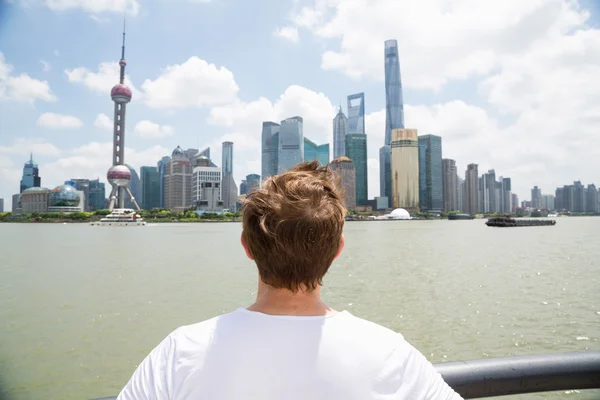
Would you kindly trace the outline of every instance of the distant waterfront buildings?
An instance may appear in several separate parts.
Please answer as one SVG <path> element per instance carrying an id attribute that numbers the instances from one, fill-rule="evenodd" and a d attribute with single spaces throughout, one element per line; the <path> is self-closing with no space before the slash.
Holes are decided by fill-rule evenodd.
<path id="1" fill-rule="evenodd" d="M 345 156 L 345 139 L 347 132 L 347 127 L 348 121 L 342 110 L 341 105 L 337 114 L 333 120 L 333 158 L 337 158 Z"/>
<path id="2" fill-rule="evenodd" d="M 13 194 L 12 197 L 12 203 L 11 210 L 13 213 L 18 211 L 19 206 L 19 202 L 20 194 Z"/>
<path id="3" fill-rule="evenodd" d="M 129 169 L 131 176 L 130 180 L 127 186 L 130 190 L 133 197 L 130 196 L 125 199 L 125 207 L 133 209 L 137 208 L 134 203 L 134 201 L 138 203 L 138 205 L 141 200 L 142 196 L 142 192 L 141 181 L 137 172 L 137 171 L 128 164 L 124 165 Z"/>
<path id="4" fill-rule="evenodd" d="M 576 181 L 571 185 L 566 185 L 561 188 L 557 188 L 555 192 L 555 207 L 557 211 L 561 211 L 577 213 L 582 213 L 586 212 L 595 213 L 600 213 L 600 208 L 599 199 L 600 195 L 595 185 L 596 184 L 588 184 L 587 189 L 580 181 Z"/>
<path id="5" fill-rule="evenodd" d="M 443 202 L 443 211 L 445 212 L 461 210 L 458 206 L 459 202 L 458 201 L 458 182 L 457 169 L 455 160 L 449 159 L 442 159 L 442 180 Z"/>
<path id="6" fill-rule="evenodd" d="M 367 135 L 358 133 L 348 133 L 346 136 L 346 157 L 352 160 L 356 175 L 355 181 L 356 193 L 355 195 L 356 205 L 368 205 L 368 175 L 367 152 Z"/>
<path id="7" fill-rule="evenodd" d="M 261 151 L 262 149 L 261 166 L 261 173 L 263 181 L 269 177 L 278 174 L 279 137 L 280 125 L 273 122 L 267 121 L 262 123 Z"/>
<path id="8" fill-rule="evenodd" d="M 393 208 L 404 208 L 408 210 L 417 210 L 419 206 L 419 160 L 418 135 L 416 129 L 392 129 L 391 155 L 392 177 L 392 200 Z"/>
<path id="9" fill-rule="evenodd" d="M 4 212 L 4 199 L 2 198 L 0 198 L 0 213 Z"/>
<path id="10" fill-rule="evenodd" d="M 200 213 L 211 212 L 222 212 L 224 207 L 221 195 L 221 186 L 222 178 L 221 169 L 215 166 L 211 166 L 210 160 L 205 156 L 200 156 L 196 158 L 196 164 L 193 169 L 192 178 L 192 204 L 196 207 L 196 211 Z"/>
<path id="11" fill-rule="evenodd" d="M 436 213 L 440 213 L 443 208 L 443 189 L 442 166 L 442 137 L 434 135 L 423 135 L 418 137 L 419 163 L 419 198 L 421 211 Z"/>
<path id="12" fill-rule="evenodd" d="M 141 185 L 142 189 L 141 206 L 143 210 L 151 210 L 160 207 L 160 200 L 161 196 L 160 189 L 160 177 L 158 168 L 153 166 L 142 166 L 140 170 L 141 176 Z"/>
<path id="13" fill-rule="evenodd" d="M 240 196 L 247 195 L 248 193 L 248 185 L 246 180 L 242 180 L 240 184 L 239 190 L 239 194 Z"/>
<path id="14" fill-rule="evenodd" d="M 260 188 L 261 178 L 261 176 L 257 174 L 250 174 L 246 175 L 247 188 L 247 192 L 246 194 L 252 193 L 252 191 L 253 191 Z"/>
<path id="15" fill-rule="evenodd" d="M 164 203 L 165 196 L 164 195 L 165 191 L 164 186 L 164 179 L 166 171 L 166 166 L 170 160 L 170 156 L 164 156 L 158 161 L 157 166 L 159 177 L 159 190 L 160 194 L 159 207 L 161 208 L 165 208 Z"/>
<path id="16" fill-rule="evenodd" d="M 532 207 L 536 209 L 538 209 L 542 208 L 542 194 L 541 189 L 537 187 L 539 186 L 534 186 L 531 190 L 531 197 Z"/>
<path id="17" fill-rule="evenodd" d="M 477 213 L 479 209 L 479 193 L 478 164 L 469 164 L 465 173 L 465 182 L 464 186 L 465 190 L 463 198 L 464 207 L 464 211 L 473 215 Z"/>
<path id="18" fill-rule="evenodd" d="M 39 170 L 38 165 L 33 159 L 30 153 L 30 158 L 24 165 L 22 178 L 20 184 L 20 193 L 22 193 L 25 189 L 33 187 L 41 187 L 41 178 L 39 175 Z"/>
<path id="19" fill-rule="evenodd" d="M 345 204 L 346 208 L 351 209 L 356 208 L 356 172 L 352 160 L 347 157 L 340 157 L 332 160 L 330 164 L 330 169 L 336 173 L 339 177 L 339 188 L 344 192 Z"/>
<path id="20" fill-rule="evenodd" d="M 169 210 L 181 212 L 190 207 L 192 203 L 192 195 L 191 191 L 192 181 L 192 167 L 189 158 L 179 146 L 172 152 L 171 158 L 167 163 L 165 167 L 164 184 L 164 208 Z"/>
<path id="21" fill-rule="evenodd" d="M 401 79 L 398 48 L 396 40 L 387 40 L 384 44 L 384 59 L 385 81 L 386 103 L 386 127 L 384 145 L 379 151 L 380 171 L 380 196 L 392 199 L 392 168 L 391 159 L 392 151 L 391 147 L 392 137 L 392 131 L 396 129 L 401 129 L 405 128 L 404 121 L 402 84 Z"/>
<path id="22" fill-rule="evenodd" d="M 94 180 L 77 178 L 74 178 L 64 182 L 67 184 L 82 192 L 84 201 L 83 206 L 85 211 L 92 211 L 104 209 L 106 206 L 106 199 L 105 184 L 97 179 Z"/>
<path id="23" fill-rule="evenodd" d="M 303 121 L 302 117 L 296 116 L 281 121 L 279 131 L 279 142 L 278 165 L 278 173 L 286 172 L 299 163 L 303 162 L 304 158 L 304 150 Z"/>
<path id="24" fill-rule="evenodd" d="M 457 206 L 456 210 L 463 211 L 464 213 L 465 207 L 465 202 L 464 198 L 465 194 L 465 180 L 459 176 L 457 171 Z"/>
<path id="25" fill-rule="evenodd" d="M 511 178 L 506 178 L 500 177 L 500 182 L 501 186 L 500 191 L 500 212 L 505 214 L 513 212 L 512 193 L 512 187 Z"/>
<path id="26" fill-rule="evenodd" d="M 221 199 L 223 202 L 224 208 L 234 212 L 236 211 L 236 207 L 238 195 L 238 190 L 233 175 L 233 142 L 226 141 L 222 143 L 222 172 L 221 195 Z"/>
<path id="27" fill-rule="evenodd" d="M 320 165 L 327 165 L 329 162 L 329 143 L 318 145 L 309 139 L 304 136 L 304 161 L 309 161 L 318 160 Z"/>
<path id="28" fill-rule="evenodd" d="M 555 210 L 555 199 L 554 195 L 547 194 L 543 194 L 542 196 L 541 203 L 541 209 L 547 210 L 550 211 Z"/>

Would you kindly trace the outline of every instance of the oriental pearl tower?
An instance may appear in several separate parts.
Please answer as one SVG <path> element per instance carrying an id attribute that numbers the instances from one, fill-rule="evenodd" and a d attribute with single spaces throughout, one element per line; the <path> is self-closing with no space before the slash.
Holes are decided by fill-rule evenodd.
<path id="1" fill-rule="evenodd" d="M 126 104 L 130 102 L 132 98 L 132 90 L 124 84 L 126 63 L 125 58 L 125 26 L 123 32 L 122 54 L 119 62 L 120 68 L 120 82 L 111 89 L 111 97 L 114 103 L 113 155 L 112 166 L 108 171 L 107 178 L 112 187 L 110 196 L 109 209 L 117 208 L 124 209 L 125 199 L 126 192 L 135 206 L 139 211 L 140 208 L 130 190 L 127 186 L 131 179 L 131 174 L 129 168 L 124 165 L 125 133 Z"/>

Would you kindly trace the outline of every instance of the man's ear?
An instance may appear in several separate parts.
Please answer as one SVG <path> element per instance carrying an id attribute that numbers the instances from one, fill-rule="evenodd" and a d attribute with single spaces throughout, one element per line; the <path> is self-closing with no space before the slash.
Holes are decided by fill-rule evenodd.
<path id="1" fill-rule="evenodd" d="M 243 234 L 240 239 L 241 241 L 242 246 L 247 256 L 250 260 L 254 260 L 254 258 L 251 253 L 245 240 L 244 239 Z"/>

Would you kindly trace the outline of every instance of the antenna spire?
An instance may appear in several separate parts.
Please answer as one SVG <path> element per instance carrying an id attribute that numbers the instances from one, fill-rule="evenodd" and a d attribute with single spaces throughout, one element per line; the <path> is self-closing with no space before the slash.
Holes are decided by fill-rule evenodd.
<path id="1" fill-rule="evenodd" d="M 120 83 L 122 84 L 124 83 L 125 73 L 125 68 L 126 64 L 125 57 L 125 48 L 126 26 L 126 18 L 124 17 L 123 27 L 123 31 L 122 50 L 121 59 L 119 63 L 120 65 Z"/>

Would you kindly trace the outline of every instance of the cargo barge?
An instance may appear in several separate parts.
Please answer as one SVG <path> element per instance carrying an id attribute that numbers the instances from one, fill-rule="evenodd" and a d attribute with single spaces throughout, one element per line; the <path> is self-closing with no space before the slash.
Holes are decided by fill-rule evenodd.
<path id="1" fill-rule="evenodd" d="M 556 224 L 556 220 L 523 220 L 515 219 L 505 216 L 499 217 L 492 217 L 487 220 L 486 225 L 492 227 L 512 227 L 535 226 L 551 226 Z"/>

